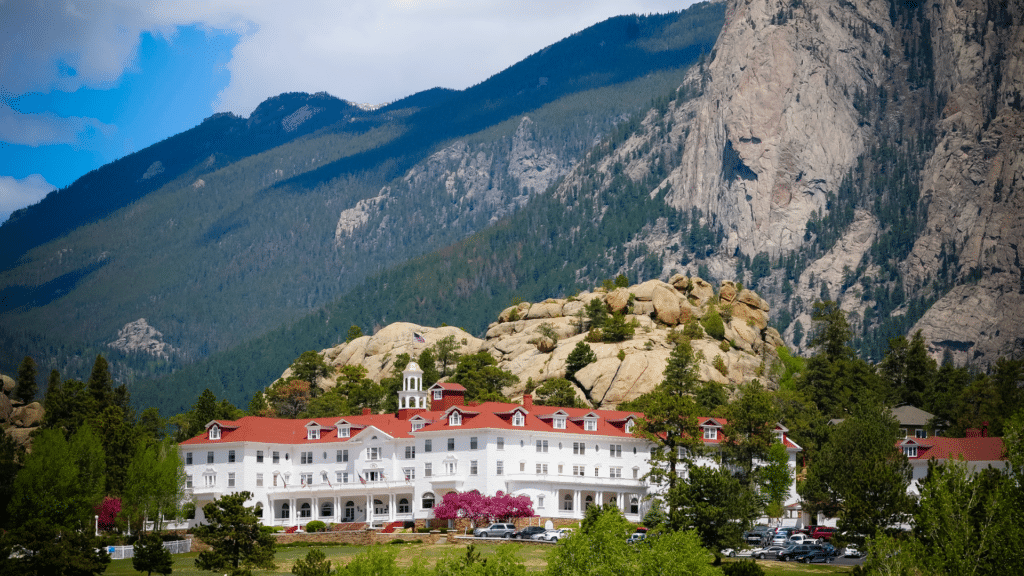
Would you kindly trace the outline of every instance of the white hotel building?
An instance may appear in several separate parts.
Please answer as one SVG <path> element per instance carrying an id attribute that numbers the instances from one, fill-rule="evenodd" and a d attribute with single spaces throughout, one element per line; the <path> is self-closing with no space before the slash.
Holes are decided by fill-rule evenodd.
<path id="1" fill-rule="evenodd" d="M 303 526 L 310 521 L 384 523 L 415 520 L 419 526 L 433 518 L 432 509 L 448 491 L 528 495 L 539 518 L 556 520 L 582 519 L 587 504 L 612 502 L 631 520 L 638 521 L 646 510 L 647 497 L 659 490 L 643 479 L 650 469 L 651 443 L 631 433 L 641 413 L 532 405 L 529 394 L 521 404 L 490 402 L 465 406 L 463 386 L 440 382 L 424 391 L 421 370 L 413 361 L 404 372 L 397 414 L 375 414 L 303 420 L 252 417 L 207 423 L 206 432 L 179 445 L 189 490 L 198 510 L 190 524 L 203 523 L 202 506 L 226 494 L 249 490 L 266 526 Z M 719 443 L 723 419 L 706 418 L 701 423 L 706 444 Z M 792 470 L 800 447 L 788 439 L 784 427 L 776 431 L 789 451 Z M 787 503 L 797 501 L 794 485 Z"/>

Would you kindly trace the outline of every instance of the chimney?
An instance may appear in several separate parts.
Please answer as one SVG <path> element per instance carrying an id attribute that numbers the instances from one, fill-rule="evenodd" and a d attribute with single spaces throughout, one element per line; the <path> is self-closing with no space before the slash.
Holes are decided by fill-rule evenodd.
<path id="1" fill-rule="evenodd" d="M 987 432 L 989 432 L 987 430 L 989 423 L 988 421 L 982 421 L 981 437 L 986 437 L 988 436 Z"/>
<path id="2" fill-rule="evenodd" d="M 363 408 L 362 411 L 362 415 L 366 416 L 371 415 L 371 409 L 369 408 Z"/>
<path id="3" fill-rule="evenodd" d="M 523 397 L 522 404 L 525 408 L 529 408 L 533 406 L 533 401 L 532 394 L 524 394 Z"/>

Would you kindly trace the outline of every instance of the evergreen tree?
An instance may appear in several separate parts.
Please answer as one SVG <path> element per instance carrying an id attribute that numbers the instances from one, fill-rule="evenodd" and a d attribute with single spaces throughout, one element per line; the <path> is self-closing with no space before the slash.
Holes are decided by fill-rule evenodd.
<path id="1" fill-rule="evenodd" d="M 196 567 L 202 570 L 218 571 L 229 570 L 235 575 L 249 568 L 274 569 L 275 541 L 270 527 L 261 525 L 252 507 L 245 506 L 245 502 L 253 497 L 247 490 L 223 496 L 203 507 L 207 523 L 194 529 L 195 534 L 212 549 L 200 553 L 196 559 Z"/>
<path id="2" fill-rule="evenodd" d="M 417 358 L 417 363 L 423 372 L 423 383 L 424 389 L 428 388 L 437 382 L 441 377 L 440 373 L 437 369 L 437 360 L 431 348 L 425 348 Z"/>
<path id="3" fill-rule="evenodd" d="M 579 341 L 568 356 L 566 362 L 566 373 L 565 377 L 569 380 L 579 383 L 575 379 L 575 374 L 584 367 L 592 363 L 598 361 L 596 355 L 588 344 L 583 341 Z"/>
<path id="4" fill-rule="evenodd" d="M 11 517 L 7 514 L 8 506 L 14 495 L 15 478 L 21 469 L 26 456 L 25 451 L 9 434 L 0 433 L 0 511 L 4 512 L 0 517 L 0 531 L 14 527 L 10 525 Z"/>
<path id="5" fill-rule="evenodd" d="M 440 366 L 440 377 L 445 377 L 451 374 L 452 368 L 457 365 L 460 355 L 458 351 L 461 346 L 455 339 L 454 335 L 449 335 L 437 341 L 434 346 L 434 354 Z"/>
<path id="6" fill-rule="evenodd" d="M 103 412 L 94 419 L 94 425 L 97 433 L 102 440 L 103 450 L 106 456 L 105 464 L 107 493 L 113 495 L 121 495 L 127 479 L 128 467 L 138 439 L 133 426 L 126 422 L 123 409 L 117 406 L 108 406 Z"/>
<path id="7" fill-rule="evenodd" d="M 345 342 L 349 343 L 358 338 L 363 336 L 363 333 L 360 327 L 356 325 L 354 325 L 349 328 Z"/>
<path id="8" fill-rule="evenodd" d="M 85 383 L 77 380 L 67 380 L 55 385 L 51 382 L 44 397 L 44 428 L 61 430 L 66 435 L 72 435 L 90 418 L 93 412 L 92 407 L 94 403 Z"/>
<path id="9" fill-rule="evenodd" d="M 110 374 L 108 361 L 101 355 L 97 355 L 90 377 L 87 383 L 89 392 L 94 401 L 94 413 L 100 413 L 109 405 L 114 404 L 114 388 L 112 378 Z"/>
<path id="10" fill-rule="evenodd" d="M 28 403 L 34 400 L 38 390 L 37 377 L 37 369 L 34 361 L 30 356 L 25 356 L 18 369 L 17 382 L 14 396 L 23 402 Z"/>
<path id="11" fill-rule="evenodd" d="M 320 389 L 318 383 L 321 378 L 327 378 L 332 373 L 332 369 L 318 352 L 311 350 L 305 352 L 291 364 L 290 368 L 294 379 L 304 381 L 310 383 L 310 391 L 311 397 L 315 397 L 319 395 Z"/>
<path id="12" fill-rule="evenodd" d="M 543 382 L 541 386 L 537 388 L 535 395 L 534 403 L 538 405 L 581 408 L 588 407 L 576 396 L 576 388 L 570 381 L 560 378 L 548 380 Z"/>
<path id="13" fill-rule="evenodd" d="M 169 549 L 164 547 L 162 538 L 154 532 L 140 534 L 134 546 L 134 552 L 132 560 L 132 566 L 136 571 L 145 572 L 150 575 L 154 572 L 165 575 L 172 573 L 173 559 Z"/>
<path id="14" fill-rule="evenodd" d="M 500 369 L 497 365 L 497 361 L 486 351 L 481 351 L 475 354 L 462 356 L 459 361 L 452 379 L 466 388 L 466 402 L 474 401 L 478 402 L 491 401 L 507 402 L 508 400 L 503 394 L 504 389 L 518 382 L 519 378 L 510 372 Z"/>
<path id="15" fill-rule="evenodd" d="M 298 576 L 331 576 L 331 563 L 326 557 L 322 550 L 318 548 L 311 548 L 307 553 L 305 557 L 297 560 L 291 571 Z"/>
<path id="16" fill-rule="evenodd" d="M 81 529 L 50 523 L 41 518 L 32 518 L 10 533 L 9 542 L 18 548 L 20 554 L 13 556 L 4 555 L 4 562 L 0 564 L 0 573 L 39 576 L 96 576 L 104 573 L 110 562 L 110 557 L 106 552 L 101 540 L 95 537 L 91 527 Z"/>

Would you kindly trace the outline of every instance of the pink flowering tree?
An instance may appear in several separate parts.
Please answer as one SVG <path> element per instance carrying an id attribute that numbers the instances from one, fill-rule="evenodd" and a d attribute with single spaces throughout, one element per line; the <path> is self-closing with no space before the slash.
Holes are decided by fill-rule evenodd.
<path id="1" fill-rule="evenodd" d="M 95 507 L 95 512 L 98 517 L 99 530 L 108 531 L 114 529 L 116 525 L 116 520 L 121 511 L 121 499 L 106 496 L 100 505 Z"/>
<path id="2" fill-rule="evenodd" d="M 464 493 L 450 492 L 444 495 L 440 504 L 434 508 L 434 514 L 437 519 L 444 520 L 450 520 L 458 518 L 467 518 L 473 521 L 474 525 L 482 525 L 497 521 L 508 520 L 516 518 L 531 517 L 535 515 L 529 496 L 511 496 L 500 491 L 494 496 L 484 496 L 476 490 Z"/>

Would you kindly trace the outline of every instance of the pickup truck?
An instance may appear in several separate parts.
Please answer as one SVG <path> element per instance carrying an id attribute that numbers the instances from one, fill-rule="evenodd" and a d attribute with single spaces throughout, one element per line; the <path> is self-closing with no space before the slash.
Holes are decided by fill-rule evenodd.
<path id="1" fill-rule="evenodd" d="M 810 534 L 811 538 L 823 540 L 829 540 L 834 537 L 837 532 L 837 528 L 820 526 L 814 529 Z"/>

